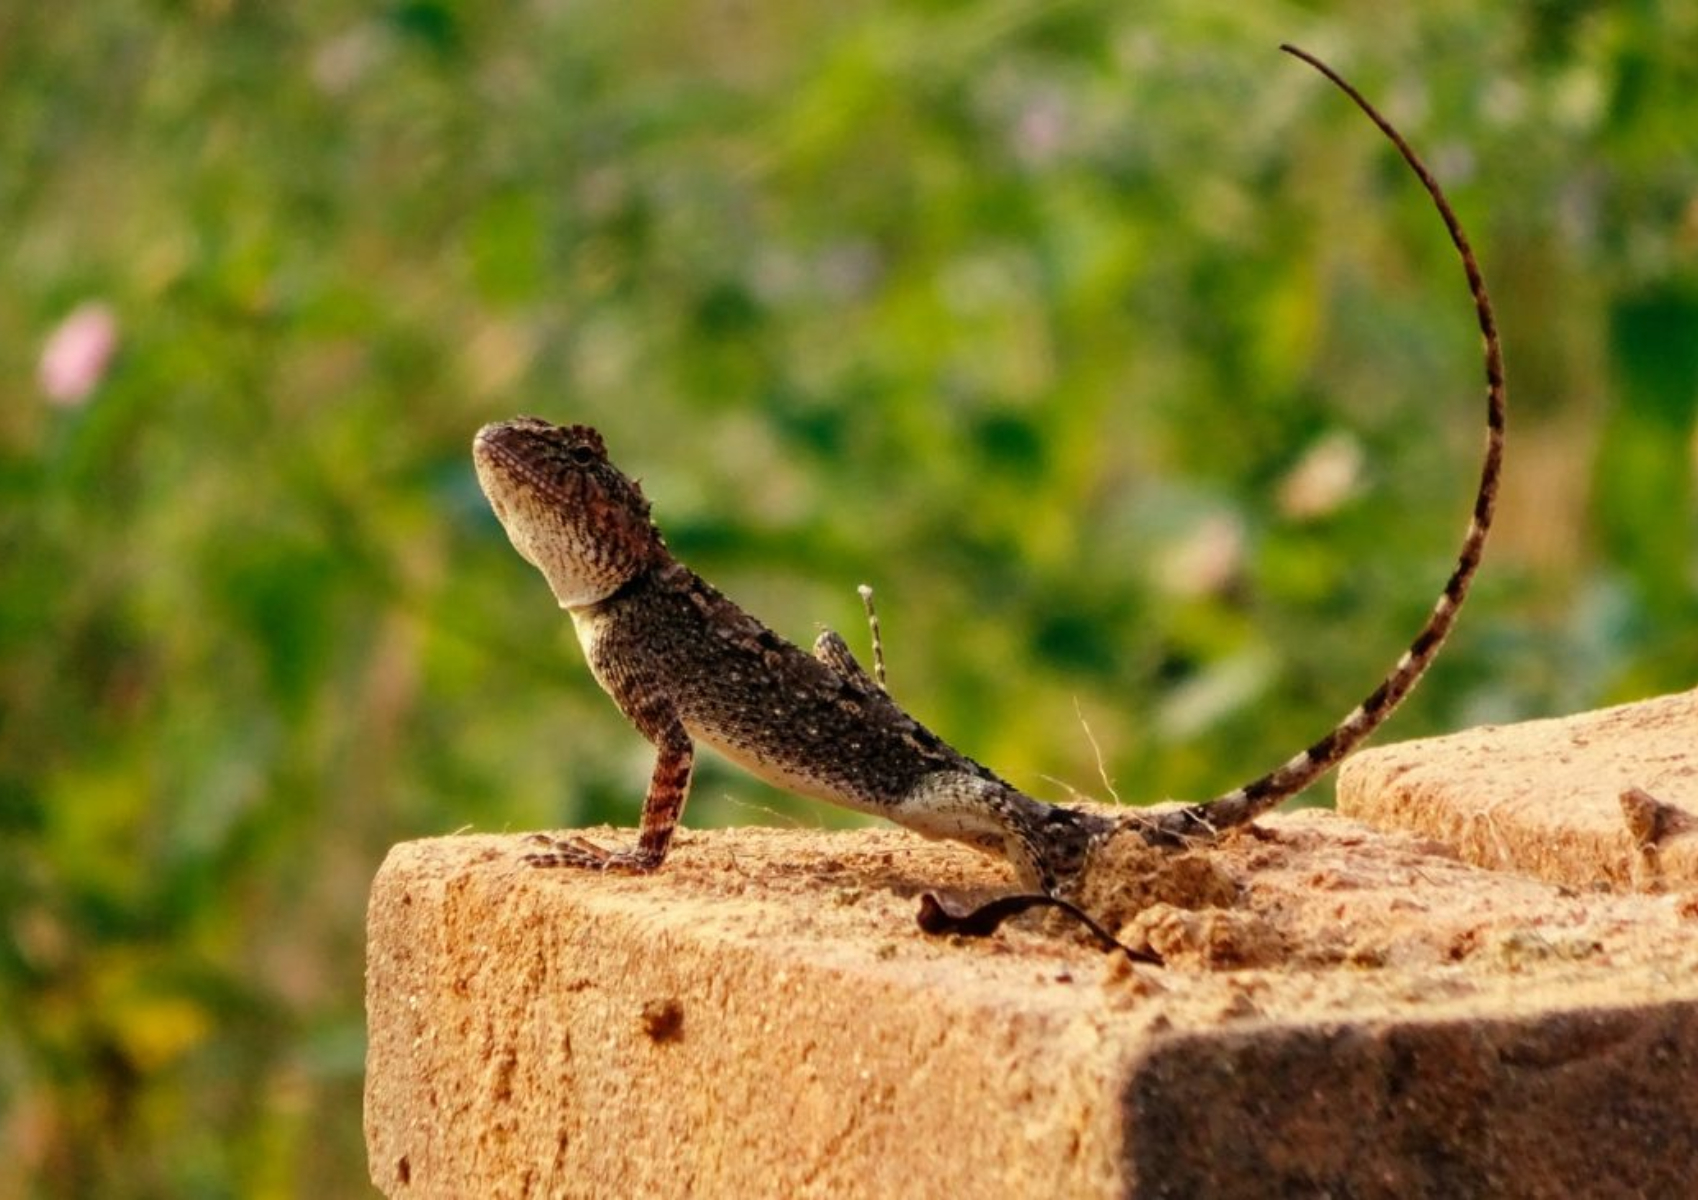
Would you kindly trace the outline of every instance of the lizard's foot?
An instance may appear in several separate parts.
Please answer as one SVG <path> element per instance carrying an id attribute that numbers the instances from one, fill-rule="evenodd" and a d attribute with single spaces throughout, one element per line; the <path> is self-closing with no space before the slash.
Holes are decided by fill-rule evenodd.
<path id="1" fill-rule="evenodd" d="M 527 840 L 542 848 L 537 851 L 525 854 L 522 859 L 527 865 L 538 868 L 571 868 L 634 873 L 651 873 L 661 865 L 661 857 L 641 850 L 608 850 L 580 837 L 559 839 L 543 834 L 533 834 Z"/>

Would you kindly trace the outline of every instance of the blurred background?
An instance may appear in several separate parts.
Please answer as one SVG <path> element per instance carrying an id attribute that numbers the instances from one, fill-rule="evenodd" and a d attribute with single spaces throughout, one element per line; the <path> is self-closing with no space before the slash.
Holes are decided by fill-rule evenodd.
<path id="1" fill-rule="evenodd" d="M 1484 421 L 1479 344 L 1460 269 L 1427 199 L 1376 131 L 1320 77 L 1274 48 L 1296 40 L 1344 69 L 1427 155 L 1474 237 L 1500 313 L 1511 381 L 1510 456 L 1499 531 L 1450 651 L 1380 741 L 1626 701 L 1698 682 L 1698 6 L 1564 0 L 1237 4 L 1220 0 L 787 3 L 532 0 L 513 4 L 85 0 L 0 7 L 0 1194 L 11 1196 L 367 1196 L 361 1129 L 363 901 L 387 846 L 407 837 L 634 821 L 652 757 L 593 684 L 541 578 L 513 554 L 475 486 L 468 443 L 480 423 L 522 412 L 594 424 L 648 491 L 675 551 L 784 634 L 806 644 L 824 621 L 866 647 L 855 585 L 877 587 L 895 695 L 950 740 L 1044 798 L 1106 794 L 1086 725 L 1126 801 L 1210 797 L 1279 762 L 1353 706 L 1403 650 L 1447 574 L 1471 503 Z M 688 823 L 849 823 L 708 762 L 701 767 Z"/>

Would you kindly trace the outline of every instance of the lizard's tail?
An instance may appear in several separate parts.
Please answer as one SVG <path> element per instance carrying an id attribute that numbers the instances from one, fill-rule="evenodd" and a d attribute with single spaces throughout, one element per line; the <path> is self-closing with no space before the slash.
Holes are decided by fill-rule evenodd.
<path id="1" fill-rule="evenodd" d="M 1493 517 L 1502 464 L 1506 418 L 1506 400 L 1502 356 L 1491 304 L 1470 243 L 1437 181 L 1398 131 L 1351 85 L 1326 64 L 1301 49 L 1285 43 L 1281 49 L 1311 65 L 1346 93 L 1392 142 L 1430 195 L 1460 256 L 1473 299 L 1484 344 L 1487 412 L 1485 455 L 1472 517 L 1455 566 L 1432 612 L 1406 652 L 1374 691 L 1326 735 L 1278 768 L 1210 802 L 1178 810 L 1182 822 L 1220 831 L 1249 822 L 1305 789 L 1371 735 L 1421 679 L 1449 633 L 1477 569 Z"/>

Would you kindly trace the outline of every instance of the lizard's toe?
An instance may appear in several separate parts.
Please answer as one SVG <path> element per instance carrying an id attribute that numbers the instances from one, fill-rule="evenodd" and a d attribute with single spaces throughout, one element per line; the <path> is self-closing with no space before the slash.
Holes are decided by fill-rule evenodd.
<path id="1" fill-rule="evenodd" d="M 528 865 L 539 868 L 571 868 L 638 873 L 650 873 L 660 865 L 658 857 L 639 850 L 610 850 L 578 837 L 559 839 L 536 834 L 531 840 L 547 848 L 542 851 L 524 854 L 523 861 Z"/>

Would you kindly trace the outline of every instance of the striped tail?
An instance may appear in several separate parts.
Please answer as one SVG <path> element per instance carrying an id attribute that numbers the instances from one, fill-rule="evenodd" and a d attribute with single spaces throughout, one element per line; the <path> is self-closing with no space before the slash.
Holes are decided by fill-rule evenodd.
<path id="1" fill-rule="evenodd" d="M 1280 48 L 1312 66 L 1339 87 L 1390 139 L 1430 195 L 1461 258 L 1484 343 L 1487 413 L 1485 455 L 1472 517 L 1454 569 L 1429 618 L 1393 669 L 1364 701 L 1325 736 L 1278 768 L 1208 803 L 1189 806 L 1176 813 L 1182 822 L 1220 831 L 1250 822 L 1308 787 L 1373 733 L 1417 684 L 1435 658 L 1452 627 L 1478 567 L 1493 517 L 1502 464 L 1506 418 L 1506 401 L 1502 355 L 1490 301 L 1470 243 L 1437 181 L 1402 136 L 1354 87 L 1323 62 L 1288 43 Z"/>

